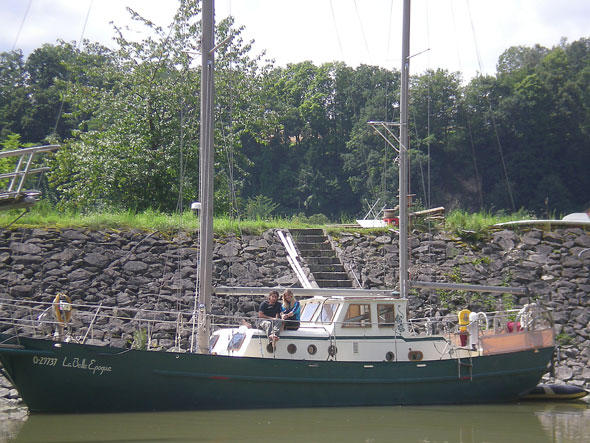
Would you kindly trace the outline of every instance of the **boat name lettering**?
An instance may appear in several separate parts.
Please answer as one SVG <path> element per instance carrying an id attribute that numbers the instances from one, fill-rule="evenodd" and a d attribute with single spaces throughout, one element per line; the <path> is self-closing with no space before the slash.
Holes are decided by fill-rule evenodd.
<path id="1" fill-rule="evenodd" d="M 91 371 L 93 375 L 97 374 L 102 375 L 106 372 L 111 372 L 113 367 L 97 364 L 96 360 L 92 359 L 88 361 L 84 358 L 80 358 L 76 357 L 70 360 L 65 356 L 62 362 L 62 367 L 66 367 L 85 370 Z"/>
<path id="2" fill-rule="evenodd" d="M 54 357 L 38 356 L 33 356 L 33 364 L 35 365 L 50 366 L 56 366 L 58 359 Z"/>

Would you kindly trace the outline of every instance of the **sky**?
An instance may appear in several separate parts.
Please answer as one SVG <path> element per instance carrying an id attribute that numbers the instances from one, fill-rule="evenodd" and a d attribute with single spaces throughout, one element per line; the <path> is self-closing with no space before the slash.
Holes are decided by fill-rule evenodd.
<path id="1" fill-rule="evenodd" d="M 465 81 L 479 73 L 494 74 L 499 56 L 510 46 L 539 44 L 549 48 L 558 45 L 564 36 L 570 42 L 583 37 L 590 37 L 590 0 L 490 0 L 414 0 L 412 4 L 411 72 L 415 74 L 438 68 L 461 72 Z M 334 61 L 343 61 L 348 65 L 370 64 L 399 69 L 401 53 L 401 18 L 402 0 L 216 0 L 216 20 L 233 14 L 238 24 L 246 26 L 245 37 L 254 40 L 256 52 L 263 51 L 279 65 L 310 60 L 317 64 Z M 76 42 L 82 37 L 114 47 L 112 22 L 123 27 L 131 21 L 125 7 L 129 6 L 156 23 L 165 26 L 170 22 L 177 5 L 176 0 L 0 0 L 3 12 L 0 18 L 0 52 L 21 48 L 26 55 L 44 43 L 55 43 L 57 39 Z M 139 31 L 130 29 L 130 36 Z"/>

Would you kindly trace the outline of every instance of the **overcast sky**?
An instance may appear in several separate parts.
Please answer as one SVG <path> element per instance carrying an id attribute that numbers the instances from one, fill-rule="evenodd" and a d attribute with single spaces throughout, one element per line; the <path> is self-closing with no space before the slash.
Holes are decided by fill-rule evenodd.
<path id="1" fill-rule="evenodd" d="M 511 46 L 540 44 L 547 47 L 558 45 L 561 38 L 566 37 L 570 42 L 590 35 L 590 0 L 415 0 L 412 4 L 412 27 L 411 54 L 429 50 L 412 58 L 411 72 L 419 73 L 428 68 L 441 68 L 462 72 L 466 80 L 480 71 L 493 74 L 499 54 Z M 216 15 L 218 20 L 231 13 L 239 24 L 246 26 L 246 36 L 255 40 L 257 50 L 263 50 L 280 65 L 309 59 L 317 64 L 338 60 L 354 67 L 361 63 L 378 65 L 388 68 L 400 68 L 401 0 L 217 0 Z M 22 49 L 26 54 L 45 43 L 55 43 L 58 38 L 68 41 L 79 40 L 84 29 L 84 37 L 113 47 L 111 20 L 121 26 L 129 22 L 125 6 L 130 6 L 146 17 L 162 25 L 168 24 L 178 3 L 174 0 L 0 0 L 2 11 L 0 18 L 0 51 Z"/>

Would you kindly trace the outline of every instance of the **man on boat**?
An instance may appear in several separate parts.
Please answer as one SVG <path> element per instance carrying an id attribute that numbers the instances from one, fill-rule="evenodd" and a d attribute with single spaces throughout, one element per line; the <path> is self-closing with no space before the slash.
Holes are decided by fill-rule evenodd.
<path id="1" fill-rule="evenodd" d="M 260 328 L 266 331 L 268 337 L 273 343 L 277 341 L 282 322 L 279 317 L 281 312 L 281 305 L 278 301 L 279 295 L 278 291 L 273 290 L 268 294 L 268 299 L 263 301 L 260 306 L 258 316 L 259 318 L 264 319 L 260 323 Z"/>

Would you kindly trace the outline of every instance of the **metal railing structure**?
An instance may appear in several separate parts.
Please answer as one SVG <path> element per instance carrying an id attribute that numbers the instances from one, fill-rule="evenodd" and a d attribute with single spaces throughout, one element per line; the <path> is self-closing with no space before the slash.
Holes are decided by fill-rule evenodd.
<path id="1" fill-rule="evenodd" d="M 72 303 L 67 306 L 70 316 L 58 315 L 56 311 L 65 307 L 52 301 L 44 302 L 0 298 L 0 331 L 13 336 L 25 336 L 103 345 L 116 343 L 117 347 L 160 350 L 190 350 L 191 335 L 195 332 L 192 327 L 193 313 L 189 311 L 163 310 L 149 310 L 127 307 Z M 544 330 L 552 328 L 553 324 L 550 313 L 535 303 L 520 309 L 490 312 L 483 316 L 479 315 L 475 322 L 467 325 L 472 333 L 477 330 L 477 337 L 473 337 L 470 343 L 489 336 L 499 336 L 515 332 Z M 459 342 L 460 328 L 456 314 L 438 318 L 416 318 L 402 324 L 405 335 L 418 336 L 444 336 L 452 347 L 466 346 Z M 247 325 L 256 327 L 256 317 L 237 315 L 210 315 L 212 329 Z M 302 322 L 302 327 L 325 329 L 328 323 L 316 322 Z M 390 328 L 394 333 L 400 329 L 399 321 L 379 328 Z"/>
<path id="2" fill-rule="evenodd" d="M 26 148 L 10 151 L 0 152 L 0 159 L 14 157 L 18 157 L 15 167 L 13 172 L 0 173 L 0 210 L 27 208 L 35 204 L 41 195 L 41 191 L 34 189 L 27 189 L 26 184 L 27 178 L 48 171 L 50 167 L 35 167 L 34 159 L 40 154 L 45 153 L 52 152 L 60 148 L 59 144 Z"/>

